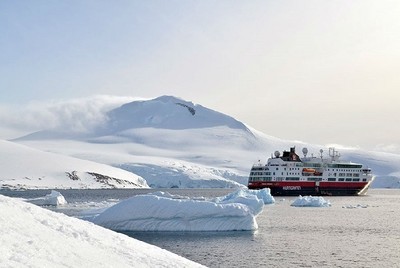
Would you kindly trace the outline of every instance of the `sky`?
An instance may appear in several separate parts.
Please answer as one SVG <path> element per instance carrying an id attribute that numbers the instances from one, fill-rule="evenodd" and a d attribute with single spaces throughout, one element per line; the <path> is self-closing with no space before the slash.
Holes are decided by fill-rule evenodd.
<path id="1" fill-rule="evenodd" d="M 340 0 L 323 1 L 319 0 L 247 1 L 226 0 L 178 1 L 150 0 L 146 1 L 124 0 L 108 1 L 74 0 L 46 1 L 5 0 L 0 2 L 0 121 L 2 129 L 1 139 L 21 133 L 21 125 L 25 126 L 24 131 L 57 123 L 58 118 L 50 119 L 42 114 L 72 118 L 70 104 L 90 105 L 94 109 L 101 110 L 126 100 L 172 95 L 194 102 L 229 115 L 267 134 L 284 139 L 320 144 L 338 144 L 366 149 L 396 152 L 400 149 L 400 126 L 399 122 L 400 80 L 400 1 Z M 91 101 L 91 97 L 105 105 L 96 108 Z"/>

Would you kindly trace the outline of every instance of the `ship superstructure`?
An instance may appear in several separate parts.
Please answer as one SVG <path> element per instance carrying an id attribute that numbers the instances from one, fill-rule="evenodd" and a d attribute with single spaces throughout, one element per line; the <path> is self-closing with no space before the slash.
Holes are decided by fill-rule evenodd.
<path id="1" fill-rule="evenodd" d="M 278 150 L 268 160 L 266 164 L 262 164 L 260 161 L 251 168 L 248 184 L 249 189 L 271 188 L 271 195 L 356 195 L 365 194 L 373 178 L 370 168 L 358 163 L 344 162 L 340 161 L 340 154 L 333 148 L 329 148 L 329 158 L 323 158 L 323 150 L 320 150 L 320 155 L 316 157 L 312 155 L 308 157 L 308 149 L 303 147 L 303 157 L 301 158 L 295 153 L 295 146 L 288 151 L 284 151 L 282 156 Z"/>

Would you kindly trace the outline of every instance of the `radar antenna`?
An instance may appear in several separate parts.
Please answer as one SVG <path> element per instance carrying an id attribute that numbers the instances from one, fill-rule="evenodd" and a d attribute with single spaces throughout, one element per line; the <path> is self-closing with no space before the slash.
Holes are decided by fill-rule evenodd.
<path id="1" fill-rule="evenodd" d="M 304 157 L 305 159 L 308 153 L 308 150 L 305 146 L 302 150 Z"/>
<path id="2" fill-rule="evenodd" d="M 332 161 L 337 161 L 340 157 L 341 156 L 339 152 L 334 149 L 336 148 L 332 147 L 330 148 L 329 149 L 329 154 L 332 159 Z"/>

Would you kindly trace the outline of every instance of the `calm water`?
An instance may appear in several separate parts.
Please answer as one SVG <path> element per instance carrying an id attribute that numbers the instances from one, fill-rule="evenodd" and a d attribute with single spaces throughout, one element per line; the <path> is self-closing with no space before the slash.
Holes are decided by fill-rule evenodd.
<path id="1" fill-rule="evenodd" d="M 326 208 L 297 208 L 289 206 L 295 197 L 276 198 L 276 204 L 266 206 L 257 219 L 260 228 L 254 232 L 229 232 L 169 233 L 127 233 L 127 235 L 158 246 L 210 267 L 400 267 L 400 190 L 369 190 L 368 196 L 356 197 L 325 197 L 332 203 L 332 207 Z M 79 215 L 79 211 L 88 207 L 107 206 L 116 201 L 124 199 L 136 194 L 145 193 L 155 190 L 70 190 L 61 192 L 70 204 L 67 208 L 57 210 L 70 215 Z M 190 190 L 174 189 L 168 191 L 174 194 L 211 197 L 224 195 L 232 190 L 218 190 L 202 189 Z M 26 197 L 43 196 L 50 191 L 6 192 L 0 190 L 0 194 Z"/>

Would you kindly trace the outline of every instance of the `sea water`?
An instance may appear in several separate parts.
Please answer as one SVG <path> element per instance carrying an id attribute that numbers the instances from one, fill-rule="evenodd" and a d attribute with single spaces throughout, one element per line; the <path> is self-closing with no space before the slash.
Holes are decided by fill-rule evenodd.
<path id="1" fill-rule="evenodd" d="M 290 205 L 296 197 L 276 197 L 276 204 L 264 206 L 264 211 L 256 218 L 259 226 L 258 231 L 250 232 L 198 232 L 194 233 L 176 232 L 131 232 L 126 234 L 137 239 L 150 243 L 210 267 L 400 267 L 400 190 L 386 190 L 371 189 L 366 196 L 336 197 L 325 197 L 333 206 L 321 208 L 294 207 Z M 68 207 L 51 209 L 73 216 L 79 216 L 79 211 L 91 207 L 109 206 L 114 202 L 125 199 L 133 195 L 147 193 L 156 190 L 59 190 L 69 203 Z M 223 189 L 197 189 L 193 190 L 177 189 L 165 190 L 173 194 L 210 197 L 224 195 L 233 190 Z M 21 192 L 11 191 L 0 191 L 1 194 L 28 198 L 32 197 L 43 196 L 49 192 L 27 191 Z"/>

